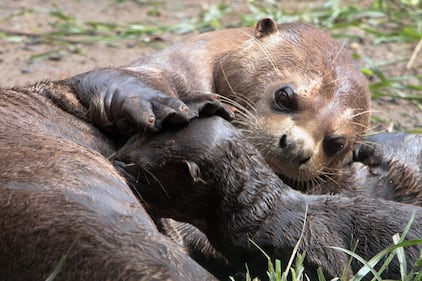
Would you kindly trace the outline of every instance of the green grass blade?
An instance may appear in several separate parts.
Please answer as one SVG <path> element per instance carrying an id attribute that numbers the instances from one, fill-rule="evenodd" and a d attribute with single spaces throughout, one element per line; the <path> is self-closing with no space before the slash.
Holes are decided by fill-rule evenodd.
<path id="1" fill-rule="evenodd" d="M 354 252 L 347 249 L 342 248 L 338 247 L 329 247 L 329 248 L 344 252 L 345 253 L 351 256 L 360 262 L 364 265 L 358 272 L 355 276 L 355 277 L 354 281 L 359 281 L 364 277 L 365 277 L 368 272 L 371 272 L 378 281 L 382 281 L 382 278 L 374 268 L 374 267 L 379 260 L 380 258 L 374 263 L 374 259 L 369 260 L 371 261 L 367 261 L 363 258 Z"/>

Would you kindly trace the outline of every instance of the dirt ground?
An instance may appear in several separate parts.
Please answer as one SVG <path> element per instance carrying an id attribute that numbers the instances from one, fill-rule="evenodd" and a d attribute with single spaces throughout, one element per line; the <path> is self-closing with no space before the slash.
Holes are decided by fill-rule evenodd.
<path id="1" fill-rule="evenodd" d="M 46 42 L 24 34 L 39 33 L 52 30 L 52 25 L 59 20 L 47 13 L 51 10 L 59 10 L 66 15 L 72 16 L 79 22 L 94 21 L 120 24 L 137 22 L 173 25 L 196 17 L 213 4 L 221 3 L 221 1 L 196 1 L 192 0 L 184 1 L 178 0 L 170 1 L 143 1 L 93 0 L 89 1 L 67 0 L 33 0 L 9 1 L 0 1 L 0 32 L 5 31 L 15 33 L 15 37 L 0 37 L 0 86 L 5 87 L 24 84 L 43 79 L 60 79 L 98 67 L 121 65 L 133 60 L 141 55 L 183 39 L 199 31 L 193 31 L 186 34 L 163 33 L 158 36 L 143 36 L 142 38 L 126 39 L 111 43 L 101 42 L 93 44 L 74 43 L 64 46 L 57 43 Z M 412 102 L 403 100 L 384 97 L 373 102 L 374 115 L 384 120 L 382 129 L 399 130 L 422 130 L 422 111 Z M 345 40 L 345 46 L 354 52 L 370 58 L 376 62 L 391 61 L 398 58 L 402 58 L 399 63 L 387 66 L 386 72 L 393 75 L 404 75 L 403 70 L 414 49 L 415 45 L 385 44 L 373 44 L 364 38 Z M 283 1 L 284 8 L 299 9 L 307 5 L 319 5 L 315 1 L 296 1 Z M 237 14 L 248 13 L 248 9 L 245 1 L 226 1 Z M 239 18 L 232 15 L 225 18 L 225 25 L 235 24 Z M 422 59 L 420 54 L 415 63 L 415 71 L 421 71 Z M 364 61 L 358 61 L 362 66 Z M 375 130 L 382 130 L 379 126 Z"/>

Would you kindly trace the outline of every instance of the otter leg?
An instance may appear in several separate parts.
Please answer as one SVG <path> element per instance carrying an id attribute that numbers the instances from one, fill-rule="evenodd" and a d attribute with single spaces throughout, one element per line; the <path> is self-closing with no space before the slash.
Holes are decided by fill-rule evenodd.
<path id="1" fill-rule="evenodd" d="M 168 119 L 169 122 L 182 123 L 188 121 L 189 110 L 185 104 L 178 99 L 169 96 L 148 86 L 132 72 L 127 70 L 110 68 L 106 68 L 92 71 L 75 76 L 65 80 L 65 83 L 72 87 L 84 105 L 89 107 L 89 113 L 93 123 L 101 127 L 111 129 L 117 129 L 118 133 L 123 133 L 129 136 L 134 130 L 145 128 L 153 130 L 159 130 L 163 122 Z"/>
<path id="2" fill-rule="evenodd" d="M 157 131 L 161 129 L 165 123 L 174 124 L 179 124 L 186 123 L 192 118 L 202 114 L 217 114 L 227 119 L 232 119 L 232 114 L 229 108 L 221 103 L 214 95 L 204 95 L 205 97 L 193 99 L 187 99 L 190 105 L 187 105 L 179 98 L 155 89 L 144 82 L 142 75 L 128 70 L 116 68 L 106 68 L 95 70 L 72 77 L 63 82 L 72 88 L 83 104 L 89 108 L 89 116 L 92 122 L 97 126 L 121 133 L 125 135 L 131 135 L 138 130 L 148 129 L 147 130 Z"/>

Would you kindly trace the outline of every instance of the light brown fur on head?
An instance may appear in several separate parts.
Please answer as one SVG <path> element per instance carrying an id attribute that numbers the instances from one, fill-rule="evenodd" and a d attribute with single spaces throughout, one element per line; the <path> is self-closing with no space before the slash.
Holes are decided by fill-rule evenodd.
<path id="1" fill-rule="evenodd" d="M 242 107 L 238 116 L 238 122 L 243 129 L 245 135 L 259 148 L 274 171 L 290 179 L 293 183 L 319 181 L 323 175 L 328 176 L 345 165 L 350 158 L 354 144 L 365 132 L 369 124 L 369 110 L 370 106 L 369 93 L 366 79 L 355 65 L 349 53 L 326 33 L 307 24 L 295 23 L 275 25 L 272 20 L 264 19 L 257 24 L 255 34 L 240 47 L 223 58 L 214 75 L 217 93 L 229 98 Z"/>
<path id="2" fill-rule="evenodd" d="M 331 175 L 349 160 L 354 143 L 361 138 L 369 124 L 369 92 L 367 82 L 354 63 L 349 53 L 325 32 L 306 24 L 294 23 L 277 25 L 274 20 L 267 18 L 259 21 L 255 28 L 228 29 L 202 34 L 153 54 L 141 58 L 126 66 L 125 69 L 134 72 L 148 85 L 169 95 L 182 98 L 213 93 L 220 95 L 222 100 L 238 108 L 237 126 L 244 129 L 244 133 L 263 154 L 275 172 L 290 179 L 290 184 L 317 183 L 324 177 Z"/>

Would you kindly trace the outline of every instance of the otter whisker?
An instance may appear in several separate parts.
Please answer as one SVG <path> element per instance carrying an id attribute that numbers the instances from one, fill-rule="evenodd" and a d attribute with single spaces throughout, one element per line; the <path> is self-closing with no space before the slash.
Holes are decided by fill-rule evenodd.
<path id="1" fill-rule="evenodd" d="M 366 110 L 364 111 L 358 112 L 350 116 L 350 118 L 352 118 L 365 114 L 369 114 L 367 113 L 372 114 L 374 112 L 381 112 L 378 110 L 368 109 L 370 110 Z"/>
<path id="2" fill-rule="evenodd" d="M 360 127 L 364 129 L 365 131 L 368 130 L 368 126 L 364 124 L 358 123 L 360 122 L 351 121 L 350 124 L 352 124 L 358 127 Z"/>
<path id="3" fill-rule="evenodd" d="M 157 184 L 158 182 L 158 184 L 167 197 L 167 198 L 171 198 L 170 197 L 166 189 L 159 179 L 158 177 L 157 177 L 146 168 L 142 168 L 142 170 L 145 172 L 144 175 L 148 174 L 146 175 L 150 176 Z"/>
<path id="4" fill-rule="evenodd" d="M 220 96 L 222 101 L 226 103 L 234 106 L 237 108 L 242 109 L 246 112 L 248 112 L 252 111 L 255 113 L 257 113 L 257 111 L 255 107 L 253 105 L 253 101 L 246 97 L 244 97 L 240 96 L 240 99 L 247 107 L 244 106 L 238 102 L 237 102 L 234 100 L 224 96 Z M 252 114 L 252 113 L 253 112 L 249 113 Z"/>
<path id="5" fill-rule="evenodd" d="M 372 149 L 375 149 L 377 145 L 377 143 L 369 141 L 363 141 L 359 142 L 357 141 L 354 143 L 359 144 L 363 146 L 366 146 Z"/>
<path id="6" fill-rule="evenodd" d="M 268 59 L 274 70 L 277 71 L 279 70 L 276 65 L 273 58 L 271 56 L 266 47 L 254 36 L 250 34 L 243 31 L 241 32 L 245 33 L 256 45 L 257 46 L 262 50 L 264 54 Z"/>
<path id="7" fill-rule="evenodd" d="M 246 111 L 248 111 L 248 109 L 239 103 L 232 99 L 228 97 L 212 92 L 200 90 L 195 90 L 192 92 L 200 94 L 210 94 L 218 96 L 218 97 L 221 101 L 225 103 L 233 106 L 237 109 L 242 109 L 242 108 Z M 256 110 L 252 104 L 253 104 L 252 100 L 251 100 L 244 95 L 240 93 L 234 92 L 234 94 L 237 98 L 245 103 L 249 108 L 255 112 L 256 112 Z"/>
<path id="8" fill-rule="evenodd" d="M 339 174 L 335 173 L 331 173 L 333 174 L 325 173 L 324 174 L 325 177 L 326 175 L 327 181 L 333 182 L 337 187 L 340 187 L 341 185 L 339 181 L 335 180 L 335 177 L 333 177 Z"/>
<path id="9" fill-rule="evenodd" d="M 223 61 L 220 61 L 220 67 L 225 80 L 230 90 L 234 96 L 235 96 L 239 95 L 237 93 L 232 86 L 228 78 L 223 66 Z"/>
<path id="10" fill-rule="evenodd" d="M 323 188 L 322 183 L 326 182 L 325 181 L 322 177 L 323 176 L 319 175 L 318 176 L 311 180 L 311 187 L 309 188 L 311 192 L 309 193 L 315 193 L 315 190 L 318 189 L 318 193 L 322 193 L 323 192 Z"/>
<path id="11" fill-rule="evenodd" d="M 344 50 L 346 42 L 344 40 L 340 46 L 339 50 L 338 51 L 334 57 L 332 61 L 332 63 L 336 63 L 335 62 L 339 56 L 342 51 Z"/>
<path id="12" fill-rule="evenodd" d="M 137 190 L 139 189 L 134 187 L 130 189 L 134 192 L 138 199 L 142 200 L 141 201 L 146 203 L 146 199 L 145 201 L 141 194 L 139 190 Z M 135 182 L 137 185 L 138 186 L 140 174 L 142 173 L 138 172 L 137 174 L 137 178 Z"/>

